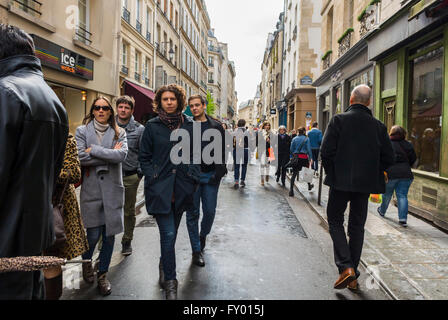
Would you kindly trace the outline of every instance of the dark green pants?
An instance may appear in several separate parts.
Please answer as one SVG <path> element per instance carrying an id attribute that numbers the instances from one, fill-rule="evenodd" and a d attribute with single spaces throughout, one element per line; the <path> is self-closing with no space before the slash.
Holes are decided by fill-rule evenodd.
<path id="1" fill-rule="evenodd" d="M 137 191 L 138 187 L 141 180 L 137 174 L 131 176 L 125 177 L 123 179 L 125 190 L 124 218 L 124 235 L 122 239 L 122 243 L 125 242 L 129 242 L 133 240 L 133 234 L 135 226 L 136 218 L 136 210 L 135 210 Z"/>

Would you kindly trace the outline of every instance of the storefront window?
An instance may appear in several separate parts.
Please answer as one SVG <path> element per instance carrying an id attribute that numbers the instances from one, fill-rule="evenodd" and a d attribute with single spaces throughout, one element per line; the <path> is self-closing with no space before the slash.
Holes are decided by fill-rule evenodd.
<path id="1" fill-rule="evenodd" d="M 79 90 L 62 86 L 50 84 L 51 87 L 58 97 L 66 109 L 68 115 L 69 125 L 69 133 L 75 134 L 77 127 L 81 126 L 83 120 L 85 116 L 85 102 L 83 99 L 83 94 L 81 90 Z"/>
<path id="2" fill-rule="evenodd" d="M 338 87 L 335 92 L 336 104 L 335 113 L 338 114 L 342 113 L 342 88 L 340 87 Z"/>
<path id="3" fill-rule="evenodd" d="M 374 77 L 373 70 L 371 69 L 366 72 L 350 80 L 350 93 L 353 91 L 356 86 L 364 84 L 367 85 L 372 88 L 373 86 L 374 81 Z"/>
<path id="4" fill-rule="evenodd" d="M 397 68 L 398 64 L 397 59 L 393 61 L 384 65 L 383 72 L 383 86 L 382 90 L 395 89 L 397 85 Z"/>
<path id="5" fill-rule="evenodd" d="M 439 173 L 441 142 L 442 108 L 443 102 L 442 98 L 443 88 L 443 64 L 444 50 L 442 46 L 412 60 L 411 59 L 412 98 L 409 108 L 409 139 L 413 144 L 417 154 L 417 161 L 415 165 L 417 169 L 430 172 Z M 418 48 L 416 53 L 422 50 L 424 48 Z"/>

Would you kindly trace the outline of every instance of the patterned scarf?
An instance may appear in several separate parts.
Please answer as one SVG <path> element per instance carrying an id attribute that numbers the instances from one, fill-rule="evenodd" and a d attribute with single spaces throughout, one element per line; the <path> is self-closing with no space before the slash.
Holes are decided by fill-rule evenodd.
<path id="1" fill-rule="evenodd" d="M 168 114 L 163 108 L 159 108 L 158 110 L 158 114 L 161 121 L 172 131 L 173 131 L 180 128 L 183 123 L 184 118 L 183 120 L 182 112 L 177 112 L 173 114 Z"/>

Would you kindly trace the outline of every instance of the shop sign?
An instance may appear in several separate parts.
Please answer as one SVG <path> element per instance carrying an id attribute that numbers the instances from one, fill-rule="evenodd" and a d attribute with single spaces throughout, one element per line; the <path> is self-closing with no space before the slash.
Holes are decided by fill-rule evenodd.
<path id="1" fill-rule="evenodd" d="M 277 112 L 278 111 L 274 108 L 272 108 L 271 110 L 270 108 L 270 113 L 271 115 L 275 115 Z"/>
<path id="2" fill-rule="evenodd" d="M 306 114 L 306 118 L 309 119 L 313 118 L 312 117 L 312 113 L 311 112 L 307 112 Z"/>
<path id="3" fill-rule="evenodd" d="M 35 46 L 36 57 L 40 59 L 42 65 L 68 74 L 88 80 L 93 80 L 93 73 L 94 61 L 83 56 L 35 35 L 32 35 Z"/>

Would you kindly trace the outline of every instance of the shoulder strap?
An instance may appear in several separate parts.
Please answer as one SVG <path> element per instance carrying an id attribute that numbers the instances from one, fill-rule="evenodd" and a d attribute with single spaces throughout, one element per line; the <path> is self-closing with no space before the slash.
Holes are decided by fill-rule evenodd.
<path id="1" fill-rule="evenodd" d="M 298 150 L 300 152 L 304 144 L 307 142 L 308 139 L 307 136 L 300 146 Z"/>
<path id="2" fill-rule="evenodd" d="M 397 143 L 399 147 L 404 155 L 407 161 L 408 162 L 409 162 L 409 158 L 406 152 L 402 146 L 401 143 L 401 141 L 397 141 Z"/>

